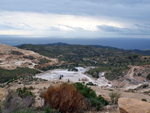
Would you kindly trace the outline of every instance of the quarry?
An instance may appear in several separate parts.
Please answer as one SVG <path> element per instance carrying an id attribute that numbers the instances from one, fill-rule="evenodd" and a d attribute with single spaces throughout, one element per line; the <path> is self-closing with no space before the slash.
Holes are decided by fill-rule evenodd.
<path id="1" fill-rule="evenodd" d="M 85 74 L 83 74 L 91 68 L 89 67 L 85 68 L 81 67 L 77 67 L 75 68 L 79 70 L 77 72 L 73 71 L 69 71 L 66 69 L 67 70 L 60 69 L 50 70 L 43 73 L 38 74 L 34 77 L 45 79 L 49 81 L 58 82 L 56 81 L 68 82 L 68 80 L 73 83 L 78 82 L 84 82 L 86 83 L 91 82 L 98 86 L 106 86 L 110 87 L 112 86 L 105 78 L 101 78 L 97 79 L 97 80 L 92 77 L 90 77 Z M 61 76 L 61 80 L 60 78 Z"/>

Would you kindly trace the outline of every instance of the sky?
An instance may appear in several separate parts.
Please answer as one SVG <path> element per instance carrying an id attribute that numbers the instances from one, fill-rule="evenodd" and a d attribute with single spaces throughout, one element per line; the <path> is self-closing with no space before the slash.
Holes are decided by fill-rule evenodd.
<path id="1" fill-rule="evenodd" d="M 129 38 L 150 38 L 150 0 L 0 0 L 0 37 L 5 36 L 23 36 L 28 38 L 41 37 L 50 37 L 73 38 L 84 38 L 88 39 L 101 38 L 109 38 L 113 37 L 118 38 L 124 37 Z"/>

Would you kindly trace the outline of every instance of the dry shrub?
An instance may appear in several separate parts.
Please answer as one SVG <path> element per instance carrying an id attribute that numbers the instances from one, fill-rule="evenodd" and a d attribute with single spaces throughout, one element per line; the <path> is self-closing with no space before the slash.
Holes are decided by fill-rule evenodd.
<path id="1" fill-rule="evenodd" d="M 119 92 L 113 92 L 109 93 L 109 95 L 111 99 L 110 104 L 118 104 L 118 100 L 121 96 L 121 93 Z"/>
<path id="2" fill-rule="evenodd" d="M 74 112 L 78 113 L 82 111 L 83 109 L 87 108 L 86 106 L 86 102 L 84 98 L 77 90 L 72 84 L 67 84 L 63 83 L 63 84 L 55 86 L 50 87 L 47 91 L 42 94 L 42 96 L 44 99 L 46 103 L 47 104 L 54 109 L 59 109 L 59 111 L 63 113 L 67 113 L 67 112 L 69 113 Z"/>
<path id="3" fill-rule="evenodd" d="M 86 78 L 82 78 L 82 81 L 88 81 L 88 79 Z"/>

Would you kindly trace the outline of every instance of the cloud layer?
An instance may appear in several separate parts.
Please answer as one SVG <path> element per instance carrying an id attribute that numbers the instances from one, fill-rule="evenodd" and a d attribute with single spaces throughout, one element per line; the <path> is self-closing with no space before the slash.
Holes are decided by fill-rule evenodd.
<path id="1" fill-rule="evenodd" d="M 0 2 L 0 35 L 21 35 L 44 36 L 51 36 L 74 37 L 82 37 L 80 36 L 89 37 L 146 37 L 146 38 L 150 36 L 150 21 L 149 23 L 150 17 L 150 1 L 148 0 L 90 0 L 60 0 L 59 1 L 50 0 L 2 0 Z"/>

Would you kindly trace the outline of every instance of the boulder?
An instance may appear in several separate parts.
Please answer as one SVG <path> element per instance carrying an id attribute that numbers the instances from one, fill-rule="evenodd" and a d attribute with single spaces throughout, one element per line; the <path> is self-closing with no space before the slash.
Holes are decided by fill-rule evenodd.
<path id="1" fill-rule="evenodd" d="M 120 113 L 150 113 L 150 103 L 135 99 L 127 98 L 120 98 L 118 102 L 118 106 L 119 106 Z"/>

